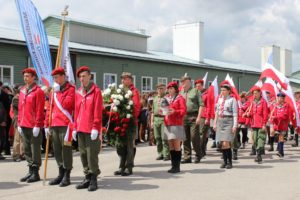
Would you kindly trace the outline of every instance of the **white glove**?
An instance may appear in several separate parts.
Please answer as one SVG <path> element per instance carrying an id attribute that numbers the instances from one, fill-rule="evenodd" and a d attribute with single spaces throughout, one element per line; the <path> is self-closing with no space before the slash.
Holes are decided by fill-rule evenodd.
<path id="1" fill-rule="evenodd" d="M 54 82 L 53 87 L 54 92 L 56 92 L 60 91 L 60 85 L 58 83 Z"/>
<path id="2" fill-rule="evenodd" d="M 22 129 L 19 125 L 17 128 L 19 133 L 22 137 L 24 136 L 23 133 Z"/>
<path id="3" fill-rule="evenodd" d="M 33 130 L 33 135 L 34 137 L 38 137 L 40 130 L 40 128 L 38 127 L 34 127 Z"/>
<path id="4" fill-rule="evenodd" d="M 96 139 L 98 135 L 98 131 L 94 129 L 91 131 L 91 139 L 94 140 Z"/>
<path id="5" fill-rule="evenodd" d="M 47 138 L 51 135 L 50 130 L 49 128 L 44 128 L 45 132 L 45 137 Z"/>
<path id="6" fill-rule="evenodd" d="M 74 130 L 72 133 L 72 137 L 74 141 L 77 141 L 76 135 L 77 137 L 77 132 Z"/>

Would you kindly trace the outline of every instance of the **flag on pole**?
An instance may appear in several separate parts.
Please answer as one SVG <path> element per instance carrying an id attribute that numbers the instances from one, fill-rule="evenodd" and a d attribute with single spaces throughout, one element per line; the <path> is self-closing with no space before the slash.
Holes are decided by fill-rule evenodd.
<path id="1" fill-rule="evenodd" d="M 203 80 L 203 87 L 205 88 L 208 74 L 208 72 L 206 72 L 206 73 L 202 80 Z"/>
<path id="2" fill-rule="evenodd" d="M 299 113 L 297 107 L 296 102 L 294 98 L 293 92 L 291 87 L 288 83 L 287 88 L 287 90 L 282 89 L 282 92 L 286 94 L 286 98 L 285 99 L 286 101 L 293 110 L 295 114 L 297 127 L 299 127 L 300 126 L 300 122 Z"/>
<path id="3" fill-rule="evenodd" d="M 33 3 L 29 0 L 16 0 L 16 3 L 20 18 L 24 36 L 26 41 L 33 65 L 36 70 L 39 80 L 41 80 L 44 85 L 48 86 L 52 85 L 53 82 L 51 74 L 52 66 L 50 50 L 47 36 L 44 27 L 42 20 L 38 12 Z"/>
<path id="4" fill-rule="evenodd" d="M 267 63 L 263 66 L 263 70 L 260 77 L 260 80 L 268 77 L 274 80 L 279 83 L 282 88 L 286 90 L 287 90 L 287 85 L 288 87 L 289 82 L 288 78 L 287 78 L 279 71 L 273 66 L 271 64 Z"/>
<path id="5" fill-rule="evenodd" d="M 262 87 L 262 91 L 267 91 L 269 92 L 271 97 L 276 97 L 277 93 L 279 92 L 275 82 L 270 78 L 266 78 L 266 79 Z"/>
<path id="6" fill-rule="evenodd" d="M 238 92 L 234 84 L 232 77 L 228 76 L 230 75 L 228 73 L 225 78 L 226 82 L 227 80 L 231 87 L 231 90 L 232 94 L 237 101 L 238 101 L 238 105 L 240 106 L 240 100 L 241 100 Z"/>
<path id="7" fill-rule="evenodd" d="M 208 92 L 208 106 L 207 113 L 209 114 L 209 118 L 212 119 L 214 119 L 215 111 L 215 106 L 218 100 L 219 96 L 218 83 L 217 79 L 218 79 L 217 75 L 214 80 L 210 86 L 209 85 Z"/>
<path id="8" fill-rule="evenodd" d="M 64 68 L 66 72 L 67 79 L 70 83 L 75 84 L 75 80 L 72 66 L 70 56 L 69 48 L 68 44 L 69 40 L 69 33 L 68 28 L 65 28 L 64 35 L 63 34 L 62 52 L 60 62 L 61 60 L 60 66 Z"/>

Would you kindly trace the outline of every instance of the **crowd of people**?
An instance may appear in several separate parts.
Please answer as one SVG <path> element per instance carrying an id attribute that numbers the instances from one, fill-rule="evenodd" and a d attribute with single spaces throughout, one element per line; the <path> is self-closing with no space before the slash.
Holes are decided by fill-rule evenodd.
<path id="1" fill-rule="evenodd" d="M 132 94 L 128 97 L 133 101 L 132 123 L 128 121 L 130 128 L 130 133 L 126 135 L 121 145 L 116 145 L 116 150 L 120 160 L 118 170 L 113 174 L 123 176 L 128 176 L 133 174 L 136 145 L 147 142 L 151 146 L 156 144 L 157 160 L 171 161 L 171 167 L 167 172 L 172 173 L 179 173 L 181 164 L 198 163 L 205 157 L 209 138 L 213 140 L 212 147 L 222 153 L 223 162 L 220 167 L 230 169 L 234 166 L 232 160 L 238 160 L 238 149 L 245 149 L 250 137 L 252 142 L 251 155 L 255 156 L 254 161 L 261 165 L 266 143 L 271 146 L 268 151 L 277 150 L 279 158 L 284 158 L 284 144 L 290 131 L 296 140 L 294 146 L 298 146 L 298 137 L 299 129 L 296 125 L 296 118 L 295 113 L 286 101 L 284 93 L 280 92 L 272 96 L 267 90 L 264 94 L 259 86 L 253 86 L 249 92 L 241 92 L 238 97 L 229 81 L 223 81 L 220 85 L 220 93 L 217 100 L 212 104 L 210 91 L 205 87 L 205 80 L 197 79 L 193 85 L 190 77 L 186 75 L 182 77 L 180 83 L 171 82 L 166 85 L 161 83 L 157 84 L 156 91 L 140 95 L 139 91 L 134 87 L 132 73 L 124 72 L 121 77 L 123 87 Z M 27 68 L 23 71 L 24 85 L 17 85 L 12 88 L 0 83 L 0 160 L 7 158 L 1 154 L 10 155 L 12 145 L 12 157 L 15 162 L 26 160 L 28 164 L 28 173 L 19 180 L 23 182 L 35 182 L 40 180 L 39 171 L 41 164 L 41 154 L 46 148 L 47 140 L 50 141 L 49 152 L 54 155 L 58 169 L 58 176 L 50 181 L 49 185 L 69 186 L 71 182 L 70 176 L 73 165 L 73 149 L 79 150 L 85 179 L 75 187 L 80 190 L 86 188 L 90 191 L 98 190 L 97 178 L 100 173 L 98 154 L 103 143 L 110 144 L 110 138 L 101 131 L 110 121 L 102 117 L 104 106 L 102 92 L 98 86 L 92 82 L 90 68 L 82 65 L 78 70 L 76 74 L 82 86 L 78 89 L 67 81 L 64 69 L 59 67 L 51 72 L 54 82 L 53 87 L 39 87 L 36 83 L 37 75 L 35 69 Z M 300 104 L 300 91 L 295 91 L 295 97 L 298 109 Z M 129 126 L 123 123 L 122 118 L 123 128 Z M 192 160 L 193 151 L 195 153 L 194 160 Z M 277 149 L 273 144 L 277 142 Z"/>

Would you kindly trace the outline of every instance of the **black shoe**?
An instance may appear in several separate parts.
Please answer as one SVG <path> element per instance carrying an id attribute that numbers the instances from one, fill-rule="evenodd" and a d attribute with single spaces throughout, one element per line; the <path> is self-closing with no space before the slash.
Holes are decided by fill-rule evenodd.
<path id="1" fill-rule="evenodd" d="M 257 157 L 255 158 L 255 162 L 259 163 L 257 164 L 262 164 L 262 158 L 260 154 L 257 154 Z"/>
<path id="2" fill-rule="evenodd" d="M 91 176 L 91 180 L 89 186 L 88 187 L 88 191 L 96 191 L 98 189 L 97 180 L 97 175 L 92 174 Z"/>
<path id="3" fill-rule="evenodd" d="M 28 178 L 26 182 L 28 183 L 32 183 L 35 182 L 40 181 L 39 171 L 39 167 L 35 167 L 37 166 L 33 167 L 32 168 L 33 172 L 31 176 Z"/>
<path id="4" fill-rule="evenodd" d="M 64 176 L 64 171 L 65 171 L 63 167 L 59 167 L 59 173 L 57 177 L 51 181 L 50 180 L 49 185 L 56 185 L 60 184 L 60 183 L 62 180 Z"/>
<path id="5" fill-rule="evenodd" d="M 129 176 L 133 174 L 132 169 L 130 169 L 126 168 L 121 175 L 122 176 Z"/>
<path id="6" fill-rule="evenodd" d="M 71 184 L 70 180 L 70 176 L 71 170 L 64 170 L 64 175 L 62 180 L 59 185 L 61 187 L 65 187 Z"/>
<path id="7" fill-rule="evenodd" d="M 233 150 L 233 160 L 238 160 L 237 151 L 238 150 Z"/>
<path id="8" fill-rule="evenodd" d="M 29 171 L 24 177 L 19 180 L 22 182 L 26 182 L 32 174 L 33 172 L 32 167 L 29 167 Z"/>
<path id="9" fill-rule="evenodd" d="M 85 178 L 81 183 L 76 186 L 76 189 L 84 189 L 89 187 L 91 179 L 91 174 L 87 174 L 85 177 Z"/>
<path id="10" fill-rule="evenodd" d="M 175 151 L 174 154 L 173 167 L 167 172 L 172 173 L 179 173 L 180 171 L 180 167 L 181 155 L 181 151 Z"/>
<path id="11" fill-rule="evenodd" d="M 196 157 L 194 161 L 195 164 L 200 163 L 201 159 L 198 157 Z"/>
<path id="12" fill-rule="evenodd" d="M 122 175 L 122 174 L 124 171 L 125 170 L 120 168 L 119 170 L 114 172 L 114 175 L 118 176 L 116 175 Z"/>
<path id="13" fill-rule="evenodd" d="M 181 165 L 182 164 L 192 163 L 191 159 L 185 159 L 181 161 Z"/>
<path id="14" fill-rule="evenodd" d="M 221 164 L 220 168 L 223 169 L 221 168 L 226 168 L 227 164 L 226 163 L 222 163 L 224 164 Z"/>
<path id="15" fill-rule="evenodd" d="M 284 155 L 278 152 L 276 155 L 280 158 L 283 158 L 284 156 Z"/>
<path id="16" fill-rule="evenodd" d="M 156 160 L 163 160 L 164 159 L 162 155 L 161 155 L 157 157 Z"/>
<path id="17" fill-rule="evenodd" d="M 232 167 L 232 163 L 229 163 L 226 165 L 226 169 L 231 169 Z"/>

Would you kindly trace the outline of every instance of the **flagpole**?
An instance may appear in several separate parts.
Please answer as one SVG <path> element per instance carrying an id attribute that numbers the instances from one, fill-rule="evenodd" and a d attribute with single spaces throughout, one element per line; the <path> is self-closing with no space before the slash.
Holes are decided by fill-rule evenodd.
<path id="1" fill-rule="evenodd" d="M 64 35 L 65 27 L 65 19 L 67 15 L 68 17 L 68 6 L 66 6 L 64 10 L 61 14 L 63 18 L 62 19 L 61 27 L 60 40 L 58 48 L 56 61 L 55 68 L 58 68 L 60 64 L 61 60 L 61 52 L 63 39 Z M 44 170 L 43 185 L 45 185 L 45 183 L 47 176 L 47 168 L 48 160 L 49 146 L 50 136 L 48 135 L 46 143 L 46 148 L 44 164 Z M 52 96 L 50 104 L 49 121 L 49 127 L 51 126 L 52 120 L 52 109 L 54 94 L 53 89 L 52 91 Z"/>

